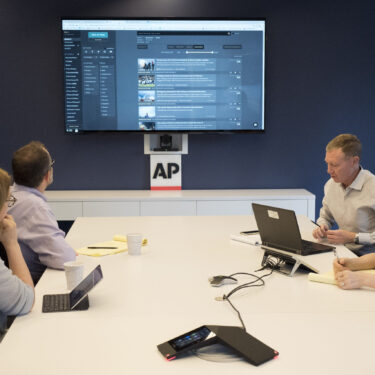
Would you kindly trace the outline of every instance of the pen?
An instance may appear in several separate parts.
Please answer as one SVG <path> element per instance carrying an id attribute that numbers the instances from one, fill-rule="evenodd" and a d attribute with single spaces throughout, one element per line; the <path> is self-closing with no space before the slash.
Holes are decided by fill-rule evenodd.
<path id="1" fill-rule="evenodd" d="M 321 228 L 321 226 L 316 222 L 312 220 L 309 220 L 318 227 Z M 326 229 L 322 229 L 325 231 L 326 231 Z"/>
<path id="2" fill-rule="evenodd" d="M 251 230 L 249 231 L 244 231 L 240 232 L 240 234 L 245 235 L 259 234 L 258 233 L 260 232 L 257 230 Z"/>
<path id="3" fill-rule="evenodd" d="M 332 249 L 334 250 L 332 250 L 337 259 L 337 261 L 340 265 L 340 259 L 337 252 L 335 248 Z"/>
<path id="4" fill-rule="evenodd" d="M 117 249 L 117 247 L 112 247 L 98 246 L 100 247 L 92 246 L 88 246 L 87 249 Z"/>
<path id="5" fill-rule="evenodd" d="M 340 259 L 337 252 L 335 248 L 332 249 L 332 250 L 334 254 L 334 255 L 337 259 L 337 261 L 340 265 Z M 315 221 L 311 220 L 311 222 L 315 224 L 316 226 L 320 227 Z"/>

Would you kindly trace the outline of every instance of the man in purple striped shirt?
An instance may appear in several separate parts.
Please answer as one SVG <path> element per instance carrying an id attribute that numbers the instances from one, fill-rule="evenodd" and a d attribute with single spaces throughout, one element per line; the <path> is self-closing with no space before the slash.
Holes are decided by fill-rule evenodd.
<path id="1" fill-rule="evenodd" d="M 13 155 L 12 163 L 13 175 L 15 183 L 12 188 L 12 193 L 17 200 L 16 204 L 9 210 L 17 225 L 18 231 L 18 240 L 25 260 L 28 266 L 35 285 L 46 268 L 63 269 L 63 264 L 68 261 L 75 260 L 76 255 L 74 250 L 65 240 L 65 233 L 59 229 L 55 216 L 48 205 L 44 192 L 53 181 L 53 161 L 48 151 L 42 143 L 33 141 L 17 150 Z"/>

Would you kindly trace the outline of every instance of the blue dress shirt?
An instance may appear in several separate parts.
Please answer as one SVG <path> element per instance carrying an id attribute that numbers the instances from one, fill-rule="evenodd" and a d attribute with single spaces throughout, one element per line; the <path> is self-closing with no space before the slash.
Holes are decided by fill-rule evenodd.
<path id="1" fill-rule="evenodd" d="M 17 225 L 18 240 L 24 257 L 29 269 L 34 282 L 36 284 L 46 267 L 57 269 L 63 269 L 64 262 L 75 260 L 76 255 L 74 249 L 65 241 L 65 233 L 59 229 L 56 219 L 53 213 L 47 203 L 46 197 L 41 192 L 34 188 L 30 188 L 25 186 L 14 184 L 12 188 L 12 194 L 16 197 L 17 201 L 8 211 L 13 217 Z"/>

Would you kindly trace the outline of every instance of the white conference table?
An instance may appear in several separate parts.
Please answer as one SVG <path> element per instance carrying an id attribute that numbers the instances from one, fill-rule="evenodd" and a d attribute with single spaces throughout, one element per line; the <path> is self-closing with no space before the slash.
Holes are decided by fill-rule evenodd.
<path id="1" fill-rule="evenodd" d="M 280 352 L 280 356 L 258 367 L 243 361 L 220 363 L 203 360 L 194 355 L 169 362 L 164 359 L 156 348 L 158 344 L 205 324 L 240 326 L 238 317 L 227 302 L 218 302 L 214 298 L 229 292 L 234 286 L 228 285 L 218 288 L 211 287 L 208 282 L 209 276 L 239 272 L 253 272 L 260 267 L 263 252 L 262 248 L 229 240 L 230 234 L 256 227 L 249 216 L 223 216 L 217 217 L 196 216 L 192 217 L 150 217 L 78 218 L 67 236 L 69 242 L 75 249 L 96 242 L 109 240 L 116 234 L 140 232 L 150 241 L 140 256 L 130 256 L 124 253 L 98 258 L 81 256 L 87 274 L 96 264 L 101 263 L 104 278 L 90 294 L 90 310 L 64 313 L 41 313 L 42 294 L 65 292 L 65 275 L 62 271 L 46 270 L 36 289 L 36 302 L 32 312 L 17 319 L 0 345 L 1 375 L 107 374 L 254 374 L 374 374 L 372 345 L 375 335 L 375 292 L 371 290 L 344 291 L 332 285 L 309 282 L 306 274 L 299 273 L 292 277 L 274 273 L 265 279 L 265 286 L 246 289 L 232 296 L 231 301 L 240 310 L 248 332 Z M 306 217 L 298 217 L 304 238 L 311 239 L 311 224 Z M 329 271 L 333 257 L 332 253 L 318 255 Z M 341 246 L 338 253 L 343 256 L 351 253 Z M 240 276 L 240 282 L 250 281 L 248 277 Z"/>

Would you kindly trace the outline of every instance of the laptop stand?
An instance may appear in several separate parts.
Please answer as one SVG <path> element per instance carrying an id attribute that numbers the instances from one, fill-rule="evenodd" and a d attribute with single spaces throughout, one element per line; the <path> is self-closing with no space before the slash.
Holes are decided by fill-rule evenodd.
<path id="1" fill-rule="evenodd" d="M 294 254 L 287 254 L 279 250 L 272 249 L 262 246 L 265 252 L 264 253 L 261 265 L 264 267 L 268 265 L 269 258 L 275 258 L 280 260 L 279 268 L 275 268 L 275 271 L 279 272 L 288 276 L 292 277 L 298 269 L 302 269 L 310 272 L 319 273 L 318 270 L 313 267 L 305 262 L 301 260 L 299 256 Z"/>

